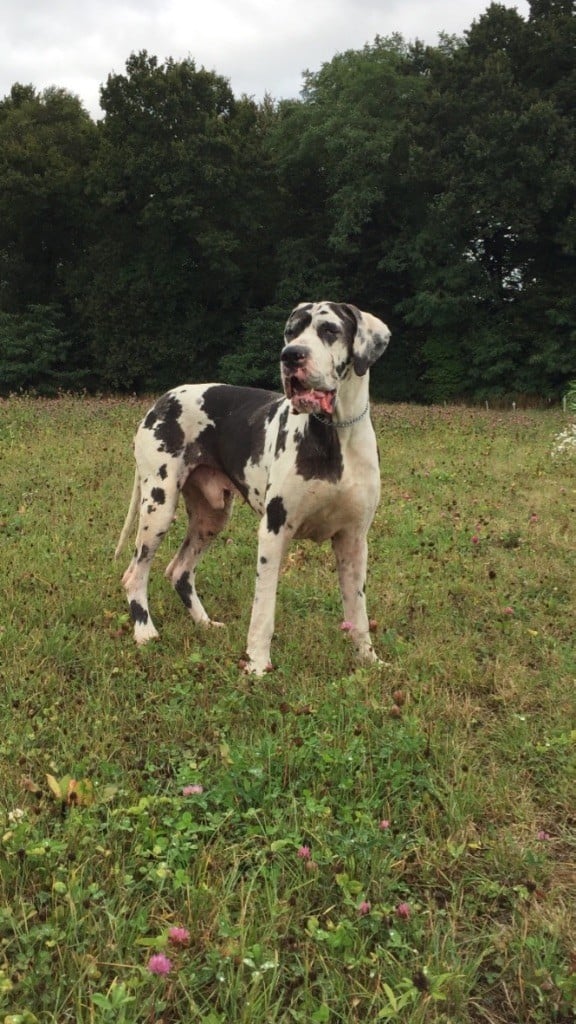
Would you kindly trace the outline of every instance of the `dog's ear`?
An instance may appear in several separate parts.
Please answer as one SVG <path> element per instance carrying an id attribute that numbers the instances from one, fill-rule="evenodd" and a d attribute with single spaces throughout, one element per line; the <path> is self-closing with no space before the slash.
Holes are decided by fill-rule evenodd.
<path id="1" fill-rule="evenodd" d="M 351 304 L 346 304 L 346 308 L 352 315 L 356 322 L 356 332 L 353 345 L 353 365 L 355 373 L 362 377 L 384 352 L 390 340 L 390 330 L 380 319 L 368 313 L 363 312 Z"/>

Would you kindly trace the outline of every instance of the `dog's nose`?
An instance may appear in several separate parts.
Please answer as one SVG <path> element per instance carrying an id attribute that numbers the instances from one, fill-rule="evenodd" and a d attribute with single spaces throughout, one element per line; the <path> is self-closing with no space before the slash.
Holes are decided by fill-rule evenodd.
<path id="1" fill-rule="evenodd" d="M 281 361 L 289 368 L 295 368 L 301 366 L 305 361 L 309 355 L 309 349 L 304 346 L 291 344 L 285 347 L 281 353 Z"/>

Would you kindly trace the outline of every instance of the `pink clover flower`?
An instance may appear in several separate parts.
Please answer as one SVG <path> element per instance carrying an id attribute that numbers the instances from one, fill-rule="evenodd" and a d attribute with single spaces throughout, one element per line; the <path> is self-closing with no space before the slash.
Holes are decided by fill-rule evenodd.
<path id="1" fill-rule="evenodd" d="M 163 954 L 156 954 L 151 956 L 148 962 L 148 970 L 152 973 L 158 975 L 166 975 L 172 970 L 172 963 L 170 959 Z"/>

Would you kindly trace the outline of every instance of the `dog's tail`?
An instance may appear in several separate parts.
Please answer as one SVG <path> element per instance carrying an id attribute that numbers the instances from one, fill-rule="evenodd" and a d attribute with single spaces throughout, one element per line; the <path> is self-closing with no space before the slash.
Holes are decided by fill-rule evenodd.
<path id="1" fill-rule="evenodd" d="M 122 530 L 119 538 L 114 557 L 117 559 L 121 553 L 125 545 L 128 536 L 135 520 L 141 496 L 140 481 L 137 469 L 135 473 L 134 484 L 130 504 Z"/>

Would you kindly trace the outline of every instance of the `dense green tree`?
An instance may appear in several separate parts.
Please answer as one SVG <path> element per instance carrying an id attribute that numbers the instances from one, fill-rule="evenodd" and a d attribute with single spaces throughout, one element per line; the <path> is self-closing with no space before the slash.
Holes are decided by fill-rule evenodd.
<path id="1" fill-rule="evenodd" d="M 236 101 L 225 78 L 196 67 L 193 61 L 160 63 L 143 51 L 127 60 L 126 75 L 111 75 L 102 91 L 103 120 L 99 156 L 93 170 L 92 189 L 98 204 L 98 237 L 87 265 L 85 323 L 93 338 L 94 352 L 106 382 L 119 387 L 160 387 L 186 376 L 214 375 L 220 357 L 234 342 L 246 308 L 267 303 L 273 243 L 266 225 L 268 174 L 260 153 L 258 108 L 247 99 Z"/>
<path id="2" fill-rule="evenodd" d="M 62 312 L 58 307 L 47 305 L 31 305 L 21 313 L 9 313 L 0 311 L 0 394 L 5 395 L 21 389 L 32 389 L 42 394 L 54 394 L 61 388 L 73 387 L 82 380 L 81 375 L 71 372 L 69 359 L 70 341 L 62 329 Z"/>
<path id="3" fill-rule="evenodd" d="M 429 52 L 430 100 L 422 130 L 433 189 L 419 232 L 406 238 L 406 249 L 414 254 L 414 292 L 402 306 L 407 322 L 424 330 L 428 393 L 435 398 L 531 391 L 542 394 L 553 393 L 573 367 L 574 305 L 570 280 L 574 280 L 575 111 L 563 103 L 567 79 L 574 79 L 576 21 L 550 6 L 550 14 L 524 22 L 517 12 L 494 3 L 467 33 L 465 45 Z M 571 46 L 558 47 L 565 56 L 555 64 L 556 45 L 548 43 L 559 31 L 558 17 Z"/>
<path id="4" fill-rule="evenodd" d="M 531 0 L 529 17 L 494 2 L 461 39 L 443 36 L 434 48 L 394 36 L 339 55 L 305 78 L 300 101 L 235 99 L 227 80 L 188 61 L 162 63 L 145 52 L 131 55 L 124 74 L 111 74 L 102 90 L 103 120 L 95 126 L 76 98 L 55 88 L 38 95 L 32 86 L 16 85 L 0 106 L 0 387 L 35 386 L 46 388 L 81 382 L 96 387 L 157 390 L 182 379 L 223 377 L 237 382 L 274 385 L 282 321 L 295 301 L 329 296 L 349 300 L 384 317 L 393 329 L 393 344 L 373 374 L 376 393 L 389 398 L 477 398 L 521 392 L 554 395 L 574 376 L 576 247 L 576 20 L 570 0 Z"/>
<path id="5" fill-rule="evenodd" d="M 392 243 L 407 222 L 413 223 L 418 217 L 419 189 L 415 189 L 410 166 L 419 160 L 414 136 L 414 121 L 425 98 L 426 80 L 415 68 L 409 49 L 399 35 L 388 39 L 377 39 L 361 51 L 349 51 L 337 56 L 314 74 L 306 73 L 302 103 L 281 104 L 277 126 L 270 134 L 270 143 L 288 204 L 279 251 L 282 278 L 279 295 L 315 296 L 332 294 L 378 313 L 391 324 L 397 341 L 375 373 L 375 382 L 382 394 L 394 395 L 405 398 L 413 394 L 417 355 L 406 338 L 398 340 L 400 325 L 394 311 L 407 289 L 405 266 L 385 262 Z"/>
<path id="6" fill-rule="evenodd" d="M 248 311 L 246 318 L 240 327 L 239 334 L 240 343 L 233 346 L 221 358 L 219 364 L 219 378 L 231 384 L 256 386 L 279 391 L 280 385 L 280 365 L 279 354 L 284 327 L 290 307 L 269 305 L 265 309 Z"/>
<path id="7" fill-rule="evenodd" d="M 9 96 L 0 102 L 0 307 L 9 312 L 22 310 L 31 303 L 48 303 L 61 299 L 66 287 L 66 272 L 82 254 L 86 219 L 85 181 L 87 169 L 94 155 L 96 136 L 95 126 L 78 100 L 64 90 L 50 89 L 38 95 L 32 87 L 15 85 Z"/>
<path id="8" fill-rule="evenodd" d="M 77 372 L 86 364 L 87 354 L 77 339 L 74 285 L 72 279 L 85 251 L 90 221 L 85 179 L 96 147 L 96 128 L 77 98 L 62 90 L 49 89 L 38 95 L 32 86 L 14 85 L 9 96 L 0 102 L 0 311 L 5 315 L 2 322 L 3 360 L 7 358 L 6 342 L 9 318 L 14 325 L 12 353 L 15 359 L 11 372 L 5 364 L 1 376 L 13 384 L 39 383 L 48 364 L 56 371 L 58 362 L 62 381 L 77 379 Z M 58 321 L 58 344 L 53 346 L 55 310 L 59 310 Z M 30 340 L 26 343 L 21 332 L 30 327 Z M 22 367 L 21 379 L 14 373 L 17 365 Z M 25 371 L 26 351 L 31 365 Z M 48 347 L 45 353 L 36 349 L 44 344 Z"/>
<path id="9" fill-rule="evenodd" d="M 574 331 L 574 198 L 575 192 L 574 77 L 575 57 L 573 4 L 534 3 L 528 22 L 513 10 L 494 3 L 461 39 L 443 37 L 437 47 L 407 46 L 399 36 L 338 56 L 306 79 L 302 102 L 281 105 L 271 142 L 288 206 L 279 250 L 282 275 L 281 292 L 334 292 L 387 316 L 395 333 L 391 349 L 375 377 L 383 394 L 436 399 L 527 391 L 552 394 L 573 369 Z"/>

